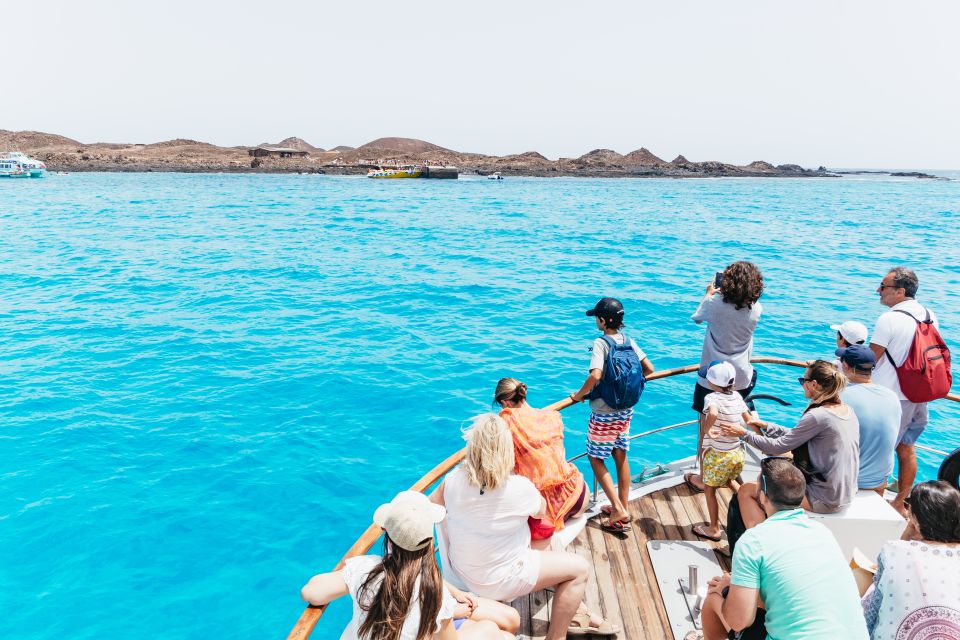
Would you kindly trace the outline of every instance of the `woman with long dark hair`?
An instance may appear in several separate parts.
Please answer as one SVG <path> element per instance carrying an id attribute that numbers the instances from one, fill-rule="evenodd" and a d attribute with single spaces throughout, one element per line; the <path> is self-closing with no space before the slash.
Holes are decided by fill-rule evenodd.
<path id="1" fill-rule="evenodd" d="M 753 345 L 753 335 L 762 313 L 762 306 L 759 301 L 764 289 L 763 275 L 753 262 L 737 261 L 727 266 L 718 281 L 712 279 L 706 288 L 706 293 L 691 318 L 698 324 L 707 323 L 707 329 L 702 349 L 698 379 L 694 391 L 692 407 L 700 416 L 701 430 L 701 442 L 703 437 L 704 399 L 712 391 L 706 378 L 706 372 L 710 365 L 718 361 L 725 361 L 732 364 L 736 373 L 734 388 L 741 396 L 747 397 L 756 385 L 757 374 L 750 361 Z M 684 479 L 691 488 L 698 491 L 703 489 L 702 480 L 698 474 L 687 473 Z"/>
<path id="2" fill-rule="evenodd" d="M 929 638 L 960 638 L 960 492 L 945 481 L 929 481 L 914 486 L 905 502 L 908 513 L 908 525 L 901 540 L 888 542 L 881 551 L 873 584 L 864 596 L 862 603 L 871 640 L 891 640 L 916 637 L 908 630 L 924 628 L 930 630 Z"/>
<path id="3" fill-rule="evenodd" d="M 302 598 L 313 605 L 322 605 L 348 593 L 353 601 L 353 617 L 341 636 L 341 640 L 495 640 L 512 639 L 519 625 L 519 614 L 506 605 L 465 594 L 444 582 L 435 554 L 433 526 L 444 518 L 445 510 L 418 492 L 403 491 L 393 501 L 378 508 L 374 515 L 374 522 L 385 529 L 383 557 L 370 555 L 348 558 L 341 570 L 315 576 L 302 588 Z M 511 632 L 501 631 L 494 619 L 506 620 Z"/>
<path id="4" fill-rule="evenodd" d="M 845 378 L 832 363 L 820 359 L 810 364 L 799 379 L 809 403 L 796 427 L 789 429 L 776 425 L 759 422 L 763 435 L 757 434 L 739 425 L 724 429 L 724 434 L 744 437 L 744 441 L 769 456 L 779 456 L 791 452 L 807 481 L 806 495 L 802 507 L 820 513 L 832 513 L 838 511 L 851 502 L 858 488 L 859 454 L 859 423 L 854 411 L 841 400 L 840 394 L 846 383 Z M 756 499 L 757 483 L 745 483 L 738 492 L 738 501 L 744 524 L 749 528 L 763 520 L 764 514 Z"/>

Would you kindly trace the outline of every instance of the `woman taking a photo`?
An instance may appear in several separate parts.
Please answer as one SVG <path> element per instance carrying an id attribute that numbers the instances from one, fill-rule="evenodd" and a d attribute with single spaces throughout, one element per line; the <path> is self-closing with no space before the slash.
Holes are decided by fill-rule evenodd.
<path id="1" fill-rule="evenodd" d="M 803 501 L 802 508 L 819 513 L 835 513 L 851 502 L 858 488 L 859 452 L 859 423 L 854 411 L 840 399 L 840 394 L 845 384 L 845 377 L 829 361 L 817 360 L 810 364 L 798 380 L 810 402 L 796 427 L 788 429 L 777 425 L 758 423 L 764 435 L 757 434 L 740 425 L 722 429 L 725 434 L 743 437 L 744 441 L 769 456 L 780 456 L 791 452 L 798 467 L 803 471 L 807 481 L 806 496 Z M 764 513 L 757 500 L 757 483 L 745 483 L 738 492 L 738 501 L 743 522 L 748 529 L 765 519 Z"/>
<path id="2" fill-rule="evenodd" d="M 554 531 L 563 529 L 565 521 L 586 511 L 589 506 L 590 494 L 582 474 L 573 464 L 566 461 L 562 418 L 557 410 L 532 408 L 526 401 L 527 386 L 514 378 L 503 378 L 497 384 L 494 400 L 502 408 L 499 415 L 507 423 L 513 440 L 515 462 L 514 473 L 531 480 L 546 502 L 546 517 L 529 521 L 534 548 L 547 548 Z"/>
<path id="3" fill-rule="evenodd" d="M 702 430 L 704 399 L 712 390 L 705 376 L 708 368 L 715 361 L 731 362 L 736 372 L 734 388 L 743 398 L 748 396 L 756 384 L 756 372 L 750 362 L 753 344 L 753 335 L 762 313 L 762 306 L 759 302 L 764 286 L 762 274 L 755 264 L 745 261 L 738 261 L 729 265 L 717 279 L 711 281 L 706 288 L 706 294 L 691 318 L 698 324 L 707 323 L 700 363 L 700 370 L 694 392 L 692 408 L 700 417 L 701 427 L 700 440 L 704 435 Z M 684 480 L 695 490 L 703 491 L 702 478 L 697 474 L 687 473 Z"/>
<path id="4" fill-rule="evenodd" d="M 495 414 L 484 414 L 476 418 L 464 436 L 467 443 L 464 461 L 447 475 L 431 496 L 431 500 L 447 508 L 448 565 L 472 591 L 483 597 L 504 602 L 550 587 L 555 588 L 546 640 L 561 640 L 569 634 L 612 634 L 619 631 L 599 616 L 591 616 L 582 604 L 590 567 L 586 559 L 573 553 L 532 549 L 528 518 L 544 518 L 547 514 L 546 501 L 528 479 L 513 473 L 515 465 L 513 439 L 505 421 Z"/>

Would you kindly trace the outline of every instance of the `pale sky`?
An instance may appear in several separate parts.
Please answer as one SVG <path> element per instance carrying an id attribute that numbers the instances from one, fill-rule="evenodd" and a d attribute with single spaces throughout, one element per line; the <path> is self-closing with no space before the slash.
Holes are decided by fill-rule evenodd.
<path id="1" fill-rule="evenodd" d="M 807 166 L 960 169 L 960 3 L 954 1 L 781 1 L 765 0 L 632 2 L 285 1 L 57 1 L 4 3 L 0 18 L 4 57 L 0 73 L 0 129 L 46 131 L 88 142 L 154 142 L 181 137 L 228 145 L 251 145 L 296 135 L 319 147 L 356 146 L 385 135 L 420 138 L 455 150 L 501 155 L 536 150 L 550 158 L 575 157 L 599 147 L 626 153 L 643 145 L 668 161 L 681 153 L 691 160 L 795 162 Z"/>

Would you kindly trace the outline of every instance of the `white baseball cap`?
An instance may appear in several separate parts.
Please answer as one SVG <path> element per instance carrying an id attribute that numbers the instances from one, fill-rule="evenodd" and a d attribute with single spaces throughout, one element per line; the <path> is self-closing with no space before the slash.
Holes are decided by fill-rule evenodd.
<path id="1" fill-rule="evenodd" d="M 725 361 L 721 361 L 710 366 L 707 371 L 706 378 L 709 382 L 719 387 L 727 387 L 734 384 L 736 379 L 736 371 L 732 364 Z"/>
<path id="2" fill-rule="evenodd" d="M 839 325 L 830 325 L 830 328 L 838 332 L 850 344 L 861 344 L 866 342 L 868 335 L 868 328 L 863 324 L 856 321 L 846 321 Z"/>
<path id="3" fill-rule="evenodd" d="M 414 551 L 426 547 L 433 539 L 435 524 L 443 520 L 445 516 L 445 507 L 433 503 L 422 493 L 414 491 L 401 491 L 391 502 L 378 507 L 374 514 L 374 523 L 383 528 L 394 543 L 405 550 Z"/>

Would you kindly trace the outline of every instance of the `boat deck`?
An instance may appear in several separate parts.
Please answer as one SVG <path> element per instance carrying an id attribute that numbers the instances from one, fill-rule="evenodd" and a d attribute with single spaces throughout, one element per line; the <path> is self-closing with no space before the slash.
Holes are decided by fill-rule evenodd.
<path id="1" fill-rule="evenodd" d="M 660 489 L 633 499 L 628 505 L 633 516 L 632 531 L 625 535 L 608 534 L 600 529 L 598 516 L 590 520 L 566 549 L 588 558 L 592 566 L 586 598 L 590 610 L 598 611 L 622 630 L 618 638 L 633 640 L 661 640 L 673 637 L 646 543 L 652 540 L 684 540 L 706 542 L 691 532 L 692 525 L 707 521 L 706 503 L 702 494 L 692 492 L 684 483 Z M 522 638 L 532 640 L 544 638 L 547 630 L 552 593 L 548 591 L 539 591 L 511 602 L 520 613 L 522 622 L 520 632 Z M 732 492 L 726 488 L 718 491 L 721 523 L 726 521 L 727 508 Z M 718 562 L 724 569 L 729 570 L 729 557 L 716 553 Z M 726 548 L 726 540 L 710 544 L 716 549 Z"/>

